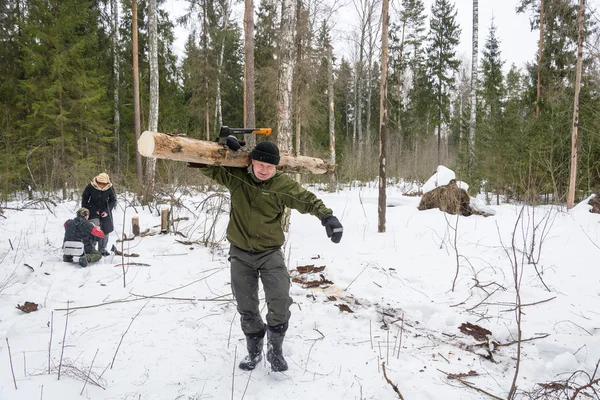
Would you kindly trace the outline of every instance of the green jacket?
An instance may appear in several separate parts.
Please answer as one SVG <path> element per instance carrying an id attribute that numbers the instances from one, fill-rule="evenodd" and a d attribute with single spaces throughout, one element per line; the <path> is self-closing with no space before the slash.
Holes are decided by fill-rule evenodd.
<path id="1" fill-rule="evenodd" d="M 229 189 L 231 196 L 230 218 L 227 230 L 227 238 L 230 243 L 246 251 L 263 251 L 281 247 L 286 240 L 281 225 L 281 221 L 285 207 L 295 209 L 301 213 L 309 213 L 321 219 L 325 216 L 332 215 L 332 210 L 326 207 L 322 201 L 313 193 L 303 188 L 300 184 L 281 172 L 276 172 L 274 176 L 264 182 L 254 176 L 251 166 L 247 168 L 239 168 L 216 166 L 211 166 L 200 169 L 203 174 Z"/>

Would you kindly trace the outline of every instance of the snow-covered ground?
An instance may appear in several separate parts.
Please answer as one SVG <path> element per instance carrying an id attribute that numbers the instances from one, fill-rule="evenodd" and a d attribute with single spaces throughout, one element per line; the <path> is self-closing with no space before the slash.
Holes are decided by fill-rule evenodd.
<path id="1" fill-rule="evenodd" d="M 176 224 L 177 234 L 146 236 L 125 242 L 124 251 L 141 255 L 130 260 L 151 266 L 129 266 L 124 287 L 120 256 L 107 257 L 85 269 L 60 261 L 64 221 L 73 216 L 79 205 L 72 200 L 47 209 L 6 210 L 0 224 L 0 400 L 150 399 L 399 399 L 383 375 L 383 362 L 388 380 L 396 385 L 405 399 L 481 399 L 490 397 L 446 375 L 478 373 L 462 380 L 499 398 L 507 398 L 516 367 L 515 287 L 513 269 L 517 266 L 523 309 L 521 327 L 523 342 L 517 386 L 522 391 L 540 390 L 539 383 L 563 380 L 579 370 L 592 374 L 600 356 L 600 215 L 591 214 L 583 202 L 571 211 L 548 206 L 532 208 L 510 205 L 493 206 L 494 217 L 455 217 L 436 210 L 417 211 L 420 198 L 403 196 L 403 188 L 388 188 L 387 233 L 377 233 L 377 188 L 361 187 L 332 194 L 316 191 L 344 225 L 344 237 L 338 246 L 328 240 L 318 218 L 294 212 L 284 253 L 294 280 L 328 280 L 334 283 L 306 289 L 296 281 L 290 291 L 295 302 L 283 351 L 291 368 L 285 373 L 273 373 L 264 361 L 251 373 L 236 368 L 246 349 L 231 293 L 226 242 L 207 247 L 193 242 L 201 240 L 213 222 L 201 205 L 216 204 L 217 196 L 202 204 L 210 193 L 182 196 L 184 207 L 176 207 L 173 216 L 191 218 Z M 127 207 L 122 194 L 115 215 L 116 231 L 131 236 L 131 215 L 139 214 L 142 231 L 157 232 L 161 217 L 147 209 Z M 465 322 L 490 330 L 490 335 L 476 339 L 458 329 Z M 319 273 L 300 275 L 295 268 L 310 265 L 326 268 Z M 25 313 L 15 307 L 27 301 L 39 304 L 38 312 Z M 215 223 L 215 238 L 222 238 L 227 218 L 226 214 Z M 535 264 L 524 261 L 523 250 L 532 254 Z M 575 384 L 585 385 L 587 377 L 580 374 Z M 114 244 L 118 234 L 112 233 L 109 244 Z M 24 203 L 8 203 L 16 209 Z"/>

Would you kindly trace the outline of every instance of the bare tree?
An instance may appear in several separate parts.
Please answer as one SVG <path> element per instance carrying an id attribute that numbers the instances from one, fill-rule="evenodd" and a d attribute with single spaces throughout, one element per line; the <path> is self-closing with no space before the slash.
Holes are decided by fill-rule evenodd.
<path id="1" fill-rule="evenodd" d="M 134 120 L 135 132 L 136 146 L 141 134 L 140 109 L 139 82 L 138 51 L 138 36 L 137 13 L 137 0 L 132 0 L 132 42 L 133 74 L 134 108 Z M 136 150 L 136 165 L 137 181 L 139 188 L 143 188 L 143 175 L 141 154 Z"/>
<path id="2" fill-rule="evenodd" d="M 336 161 L 335 138 L 335 115 L 334 92 L 334 87 L 333 83 L 334 79 L 333 72 L 333 48 L 330 43 L 328 47 L 328 106 L 329 128 L 329 141 L 330 159 L 331 165 L 335 165 Z M 335 174 L 332 170 L 330 174 L 330 182 L 329 191 L 335 191 Z"/>
<path id="3" fill-rule="evenodd" d="M 115 141 L 116 153 L 116 164 L 118 167 L 120 160 L 120 123 L 119 100 L 120 71 L 119 64 L 119 16 L 118 8 L 119 4 L 119 0 L 111 0 L 112 16 L 112 30 L 113 74 L 113 82 L 114 86 L 113 93 L 113 117 Z"/>
<path id="4" fill-rule="evenodd" d="M 202 43 L 204 62 L 205 67 L 203 79 L 205 94 L 204 92 L 205 112 L 205 134 L 206 140 L 210 140 L 209 100 L 209 92 L 208 71 L 209 67 L 208 36 L 208 29 L 207 6 L 207 0 L 204 0 L 203 5 L 203 17 L 202 28 Z"/>
<path id="5" fill-rule="evenodd" d="M 374 16 L 374 9 L 376 0 L 352 0 L 356 9 L 360 23 L 360 29 L 358 45 L 358 59 L 356 67 L 356 71 L 355 88 L 356 98 L 355 102 L 356 106 L 355 128 L 357 133 L 355 136 L 358 146 L 358 157 L 360 161 L 362 158 L 364 142 L 363 125 L 363 100 L 365 84 L 369 84 L 369 82 L 365 82 L 364 72 L 366 63 L 370 64 L 370 59 L 364 55 L 367 51 L 366 46 L 368 31 L 371 26 L 371 21 Z"/>
<path id="6" fill-rule="evenodd" d="M 541 91 L 541 76 L 542 62 L 543 46 L 544 36 L 543 38 L 544 30 L 544 23 L 545 25 L 544 16 L 544 0 L 540 0 L 540 32 L 538 48 L 538 59 L 537 82 L 537 89 L 536 112 L 536 117 L 539 118 L 540 111 Z"/>
<path id="7" fill-rule="evenodd" d="M 157 7 L 156 0 L 149 0 L 149 67 L 150 71 L 149 106 L 148 130 L 154 132 L 158 130 L 159 94 L 158 48 L 157 31 Z M 149 203 L 152 199 L 154 191 L 155 179 L 156 158 L 152 157 L 146 157 L 146 181 L 144 199 L 144 203 Z"/>
<path id="8" fill-rule="evenodd" d="M 388 37 L 389 15 L 389 0 L 382 0 L 382 55 L 381 66 L 380 89 L 380 131 L 379 180 L 378 220 L 378 232 L 386 232 L 386 157 L 388 127 L 387 80 L 388 58 Z"/>
<path id="9" fill-rule="evenodd" d="M 219 55 L 217 62 L 217 71 L 216 92 L 217 90 L 215 105 L 215 126 L 219 127 L 223 125 L 222 114 L 221 87 L 221 78 L 224 55 L 224 51 L 226 38 L 223 34 Z M 223 3 L 222 16 L 222 31 L 226 32 L 228 28 L 229 20 L 231 12 L 231 0 L 229 0 Z M 246 100 L 244 99 L 244 105 Z"/>
<path id="10" fill-rule="evenodd" d="M 244 27 L 244 127 L 255 127 L 255 98 L 254 63 L 254 5 L 253 0 L 245 0 Z M 249 147 L 253 147 L 256 143 L 255 135 L 247 134 L 244 137 L 246 142 Z"/>
<path id="11" fill-rule="evenodd" d="M 567 208 L 570 209 L 574 206 L 574 202 L 576 185 L 578 157 L 578 135 L 579 113 L 579 100 L 581 81 L 582 69 L 583 47 L 584 26 L 585 6 L 585 0 L 580 0 L 579 11 L 579 18 L 578 44 L 577 57 L 576 76 L 574 100 L 572 131 L 571 164 L 567 204 Z"/>

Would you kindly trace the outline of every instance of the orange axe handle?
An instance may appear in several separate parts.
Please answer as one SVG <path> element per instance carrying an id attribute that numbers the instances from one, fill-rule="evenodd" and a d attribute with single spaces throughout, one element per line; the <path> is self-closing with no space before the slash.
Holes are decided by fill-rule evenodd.
<path id="1" fill-rule="evenodd" d="M 252 134 L 258 134 L 266 136 L 269 136 L 272 132 L 272 128 L 259 128 L 252 131 Z"/>

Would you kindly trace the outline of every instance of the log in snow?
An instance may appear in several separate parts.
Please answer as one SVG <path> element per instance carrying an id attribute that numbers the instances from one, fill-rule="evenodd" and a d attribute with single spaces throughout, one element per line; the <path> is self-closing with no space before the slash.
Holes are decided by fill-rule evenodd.
<path id="1" fill-rule="evenodd" d="M 231 151 L 226 147 L 215 142 L 206 141 L 180 136 L 174 136 L 145 130 L 138 141 L 138 151 L 142 156 L 171 160 L 210 165 L 218 165 L 243 168 L 248 166 L 251 162 L 249 153 L 252 149 L 243 149 L 236 151 Z M 278 169 L 284 172 L 293 173 L 323 174 L 334 171 L 334 166 L 319 158 L 303 156 L 295 156 L 290 154 L 282 153 Z"/>

